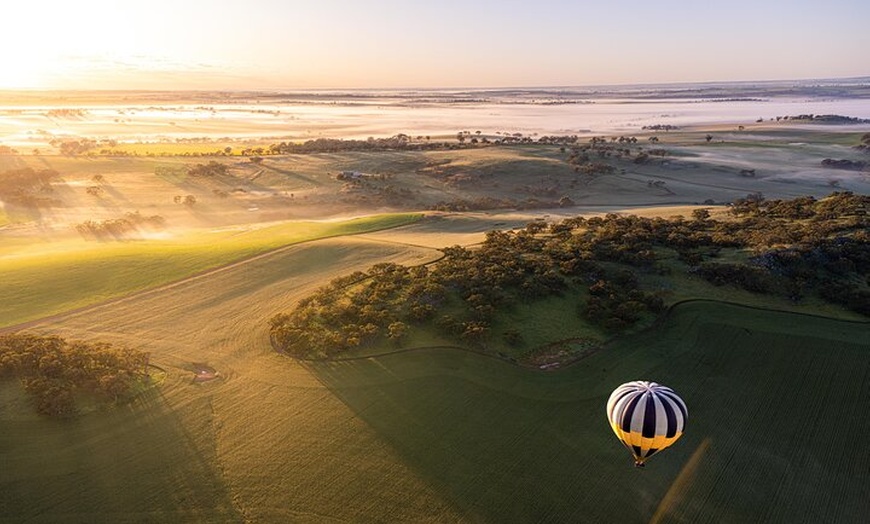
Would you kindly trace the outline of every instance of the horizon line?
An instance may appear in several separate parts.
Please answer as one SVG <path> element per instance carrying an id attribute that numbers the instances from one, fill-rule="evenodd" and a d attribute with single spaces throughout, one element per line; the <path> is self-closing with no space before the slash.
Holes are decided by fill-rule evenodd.
<path id="1" fill-rule="evenodd" d="M 518 85 L 462 86 L 412 86 L 350 87 L 304 87 L 300 86 L 233 88 L 222 87 L 206 88 L 198 87 L 165 89 L 145 88 L 87 88 L 37 87 L 18 87 L 12 88 L 0 87 L 0 92 L 13 93 L 52 93 L 61 92 L 102 93 L 162 93 L 173 92 L 206 93 L 223 92 L 246 93 L 279 92 L 283 91 L 298 92 L 375 91 L 494 91 L 517 90 L 575 89 L 682 86 L 703 85 L 770 84 L 821 82 L 845 83 L 850 82 L 870 83 L 870 74 L 857 76 L 760 79 L 725 80 L 699 80 L 621 83 L 585 84 Z"/>

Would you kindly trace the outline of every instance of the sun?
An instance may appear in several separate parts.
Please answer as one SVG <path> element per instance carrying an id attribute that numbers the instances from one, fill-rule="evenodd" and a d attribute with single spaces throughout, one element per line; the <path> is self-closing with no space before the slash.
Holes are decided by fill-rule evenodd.
<path id="1" fill-rule="evenodd" d="M 0 57 L 4 66 L 0 70 L 0 89 L 55 88 L 82 87 L 92 75 L 93 69 L 105 69 L 106 56 L 126 56 L 142 53 L 146 43 L 156 39 L 141 39 L 147 20 L 109 0 L 84 0 L 80 2 L 49 2 L 48 10 L 42 2 L 25 2 L 13 0 L 7 7 L 4 3 L 3 19 L 0 23 Z"/>

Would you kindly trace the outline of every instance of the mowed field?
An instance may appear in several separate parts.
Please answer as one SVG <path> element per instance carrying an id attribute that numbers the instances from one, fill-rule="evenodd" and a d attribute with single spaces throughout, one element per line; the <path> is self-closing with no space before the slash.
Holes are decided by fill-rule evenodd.
<path id="1" fill-rule="evenodd" d="M 868 510 L 870 454 L 859 438 L 870 430 L 865 413 L 870 405 L 870 331 L 865 324 L 749 309 L 717 303 L 689 302 L 679 306 L 652 331 L 623 339 L 569 368 L 546 374 L 457 349 L 427 350 L 331 363 L 300 363 L 271 351 L 267 320 L 332 277 L 385 261 L 414 264 L 437 258 L 438 251 L 426 246 L 424 228 L 415 224 L 420 240 L 413 245 L 379 235 L 335 238 L 301 244 L 216 273 L 32 326 L 31 331 L 131 345 L 150 352 L 163 382 L 132 405 L 63 422 L 43 419 L 33 414 L 17 388 L 4 384 L 0 436 L 0 520 L 11 522 L 360 522 L 744 522 L 753 520 L 863 522 Z M 602 407 L 614 386 L 632 379 L 654 379 L 675 388 L 690 406 L 686 437 L 639 471 L 610 431 Z M 213 367 L 220 377 L 210 382 L 194 383 L 195 369 Z M 469 233 L 465 224 L 456 229 L 460 239 Z"/>

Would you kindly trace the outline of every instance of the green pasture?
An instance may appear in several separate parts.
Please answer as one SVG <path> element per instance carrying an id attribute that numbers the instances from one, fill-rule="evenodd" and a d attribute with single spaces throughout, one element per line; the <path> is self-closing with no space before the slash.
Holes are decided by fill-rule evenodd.
<path id="1" fill-rule="evenodd" d="M 868 508 L 870 453 L 859 437 L 870 431 L 868 381 L 870 374 L 870 332 L 866 323 L 853 323 L 705 302 L 679 304 L 657 328 L 624 339 L 569 368 L 551 373 L 536 372 L 460 350 L 432 350 L 309 366 L 328 388 L 397 450 L 410 466 L 448 499 L 469 522 L 758 522 L 765 521 L 864 522 Z M 622 382 L 639 379 L 655 380 L 672 387 L 685 399 L 690 413 L 685 437 L 672 448 L 651 460 L 645 470 L 634 469 L 629 453 L 619 444 L 605 420 L 604 405 L 611 390 Z"/>
<path id="2" fill-rule="evenodd" d="M 528 302 L 519 302 L 504 306 L 492 323 L 490 332 L 485 343 L 474 349 L 488 355 L 517 360 L 524 360 L 536 354 L 548 353 L 548 346 L 552 343 L 570 339 L 579 339 L 590 345 L 602 344 L 608 337 L 608 333 L 583 319 L 579 312 L 580 297 L 572 290 L 563 296 L 551 297 Z M 413 326 L 401 343 L 385 342 L 381 345 L 367 346 L 353 350 L 353 357 L 363 357 L 423 347 L 448 347 L 456 344 L 456 339 L 431 326 Z M 464 309 L 452 303 L 439 309 L 439 315 L 462 316 Z M 520 331 L 521 340 L 513 344 L 507 342 L 506 334 L 512 331 Z"/>
<path id="3" fill-rule="evenodd" d="M 545 373 L 459 349 L 430 349 L 341 361 L 299 364 L 288 358 L 238 346 L 237 371 L 221 383 L 196 385 L 171 370 L 168 381 L 128 406 L 63 422 L 43 419 L 30 412 L 18 384 L 0 381 L 0 522 L 328 522 L 332 521 L 520 523 L 605 522 L 865 522 L 868 502 L 870 453 L 860 438 L 870 431 L 868 384 L 870 377 L 870 334 L 869 325 L 709 302 L 689 302 L 676 306 L 656 328 L 623 339 L 565 369 Z M 689 406 L 686 436 L 639 470 L 613 435 L 604 415 L 604 404 L 613 387 L 633 379 L 655 380 L 674 388 Z M 162 341 L 168 351 L 203 359 L 196 347 L 187 348 L 192 319 L 182 324 L 179 341 Z M 178 301 L 177 292 L 161 299 Z"/>
<path id="4" fill-rule="evenodd" d="M 104 243 L 79 241 L 59 246 L 46 246 L 36 243 L 24 246 L 19 244 L 0 247 L 0 273 L 4 274 L 0 286 L 0 327 L 13 325 L 37 318 L 73 309 L 181 279 L 188 276 L 287 245 L 322 238 L 360 233 L 400 226 L 418 220 L 420 214 L 389 214 L 341 221 L 311 222 L 289 222 L 253 229 L 231 229 L 190 233 L 171 239 Z"/>
<path id="5" fill-rule="evenodd" d="M 588 297 L 586 288 L 571 286 L 564 294 L 526 302 L 519 301 L 508 306 L 496 316 L 487 345 L 487 351 L 522 360 L 537 354 L 553 352 L 547 347 L 552 343 L 569 339 L 578 339 L 592 345 L 601 344 L 610 337 L 606 331 L 583 318 L 581 312 L 581 306 Z M 519 343 L 511 344 L 506 339 L 506 335 L 512 331 L 519 332 L 521 337 Z"/>
<path id="6" fill-rule="evenodd" d="M 79 421 L 58 421 L 29 416 L 19 383 L 0 382 L 0 399 L 3 430 L 0 434 L 0 522 L 70 522 L 242 522 L 223 481 L 208 465 L 212 457 L 197 448 L 190 437 L 189 416 L 193 407 L 170 410 L 160 400 L 159 393 L 153 390 L 140 398 L 132 409 L 93 414 Z"/>
<path id="7" fill-rule="evenodd" d="M 637 272 L 643 289 L 659 293 L 667 305 L 687 300 L 704 299 L 735 303 L 762 308 L 819 315 L 846 320 L 863 320 L 867 318 L 862 315 L 849 310 L 842 306 L 824 300 L 810 293 L 798 302 L 793 302 L 780 295 L 772 294 L 754 293 L 734 285 L 715 286 L 700 276 L 690 273 L 687 265 L 677 260 L 676 256 L 661 249 L 659 253 L 662 267 L 667 271 L 664 275 L 651 272 Z M 718 253 L 716 259 L 724 262 L 745 263 L 751 253 L 745 250 L 725 249 Z"/>

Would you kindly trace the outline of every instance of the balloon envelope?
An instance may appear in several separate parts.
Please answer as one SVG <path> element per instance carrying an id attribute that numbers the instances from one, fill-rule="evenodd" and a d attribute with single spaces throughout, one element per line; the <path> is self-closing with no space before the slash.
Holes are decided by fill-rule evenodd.
<path id="1" fill-rule="evenodd" d="M 687 409 L 685 403 L 672 389 L 653 382 L 645 381 L 633 381 L 618 386 L 609 397 L 606 408 L 611 427 L 619 439 L 635 457 L 636 467 L 643 467 L 645 460 L 671 445 L 682 436 L 687 418 Z"/>

